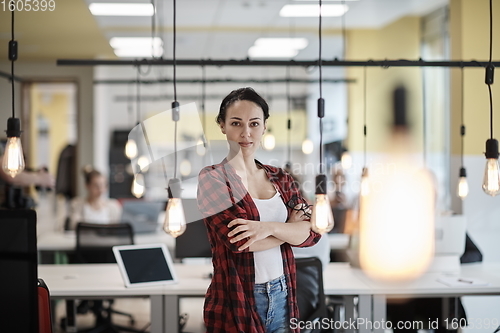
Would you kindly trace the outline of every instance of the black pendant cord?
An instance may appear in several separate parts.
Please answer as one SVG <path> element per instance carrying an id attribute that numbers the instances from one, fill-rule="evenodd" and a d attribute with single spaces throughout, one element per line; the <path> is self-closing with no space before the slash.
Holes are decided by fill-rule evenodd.
<path id="1" fill-rule="evenodd" d="M 465 129 L 464 108 L 464 98 L 465 100 L 464 93 L 464 70 L 462 66 L 461 71 L 461 125 L 460 129 L 461 139 L 461 168 L 465 167 L 464 166 L 464 138 L 466 129 Z"/>
<path id="2" fill-rule="evenodd" d="M 174 101 L 178 110 L 177 94 L 176 79 L 176 69 L 177 65 L 176 56 L 176 0 L 173 0 L 173 79 L 174 97 Z M 178 125 L 177 127 L 178 120 L 178 116 L 176 114 L 174 122 L 174 178 L 177 178 L 177 161 L 178 157 L 177 148 L 177 135 Z M 177 113 L 179 111 L 174 109 L 175 107 L 174 105 L 173 113 Z"/>
<path id="3" fill-rule="evenodd" d="M 15 59 L 13 57 L 11 60 L 11 75 L 12 105 L 12 118 L 15 118 L 15 97 L 14 70 L 14 63 Z M 12 11 L 11 14 L 11 42 L 14 42 L 14 11 Z M 16 56 L 17 58 L 17 53 Z"/>
<path id="4" fill-rule="evenodd" d="M 322 6 L 322 0 L 319 0 L 319 30 L 318 34 L 319 38 L 319 82 L 320 102 L 321 101 L 323 100 L 322 95 L 322 16 L 321 12 Z M 318 110 L 319 123 L 320 145 L 319 149 L 320 167 L 320 174 L 324 174 L 323 153 L 323 128 L 324 106 L 324 102 L 322 102 L 322 110 Z"/>
<path id="5" fill-rule="evenodd" d="M 202 66 L 202 82 L 201 103 L 202 117 L 203 125 L 202 123 L 203 131 L 203 135 L 205 139 L 207 138 L 206 133 L 207 124 L 206 123 L 206 108 L 205 104 L 206 100 L 206 70 L 205 66 Z"/>
<path id="6" fill-rule="evenodd" d="M 490 0 L 489 5 L 490 32 L 490 36 L 489 40 L 490 44 L 489 53 L 489 63 L 488 67 L 490 67 L 492 72 L 493 71 L 492 64 L 493 37 L 493 11 L 492 0 Z M 493 72 L 491 74 L 491 82 L 490 80 L 489 82 L 487 78 L 487 84 L 489 93 L 490 109 L 490 139 L 493 139 L 493 101 L 492 94 L 491 85 L 493 82 Z"/>
<path id="7" fill-rule="evenodd" d="M 347 51 L 346 49 L 347 41 L 347 37 L 345 19 L 345 12 L 341 17 L 342 32 L 343 46 L 343 54 L 342 59 L 345 60 Z M 342 5 L 344 9 L 345 7 L 345 0 L 342 0 Z"/>
<path id="8" fill-rule="evenodd" d="M 137 69 L 136 80 L 136 109 L 137 123 L 138 125 L 141 121 L 141 110 L 140 106 L 141 102 L 140 80 L 140 68 L 138 65 Z"/>
<path id="9" fill-rule="evenodd" d="M 177 65 L 176 52 L 176 0 L 173 0 L 173 79 L 174 97 L 174 101 L 177 101 L 177 96 L 176 77 L 176 69 Z"/>
<path id="10" fill-rule="evenodd" d="M 364 103 L 363 108 L 363 124 L 364 122 L 363 130 L 364 140 L 363 142 L 364 160 L 363 164 L 365 168 L 366 167 L 367 157 L 367 77 L 366 73 L 367 69 L 368 68 L 364 67 L 363 76 L 364 76 L 363 83 L 363 99 Z"/>
<path id="11" fill-rule="evenodd" d="M 423 155 L 423 161 L 424 167 L 426 166 L 427 158 L 427 139 L 425 133 L 427 133 L 427 102 L 426 83 L 426 79 L 425 68 L 421 68 L 422 84 L 422 129 L 423 137 L 422 135 Z"/>
<path id="12" fill-rule="evenodd" d="M 291 121 L 292 123 L 291 116 L 291 106 L 290 85 L 290 80 L 289 82 L 290 74 L 290 67 L 286 67 L 287 71 L 286 72 L 287 81 L 286 79 L 286 88 L 287 110 L 287 159 L 287 163 L 291 163 Z"/>
<path id="13" fill-rule="evenodd" d="M 152 50 L 151 58 L 155 58 L 155 42 L 154 44 L 156 33 L 156 9 L 155 0 L 151 0 L 151 4 L 153 8 L 153 12 L 151 24 L 151 30 L 152 34 L 151 39 L 151 52 Z"/>

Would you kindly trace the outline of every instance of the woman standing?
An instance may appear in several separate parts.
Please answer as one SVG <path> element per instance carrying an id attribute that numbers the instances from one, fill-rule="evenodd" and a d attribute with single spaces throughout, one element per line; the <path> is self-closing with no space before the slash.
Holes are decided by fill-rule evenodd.
<path id="1" fill-rule="evenodd" d="M 233 91 L 223 100 L 216 120 L 229 144 L 229 153 L 221 163 L 204 168 L 199 174 L 198 204 L 208 230 L 212 251 L 214 274 L 205 298 L 204 317 L 207 332 L 236 332 L 243 333 L 290 332 L 290 319 L 298 317 L 295 289 L 295 265 L 291 246 L 307 247 L 316 244 L 321 236 L 311 230 L 309 219 L 310 214 L 297 186 L 292 177 L 281 169 L 263 164 L 253 158 L 265 131 L 269 110 L 266 101 L 251 88 L 243 88 Z"/>

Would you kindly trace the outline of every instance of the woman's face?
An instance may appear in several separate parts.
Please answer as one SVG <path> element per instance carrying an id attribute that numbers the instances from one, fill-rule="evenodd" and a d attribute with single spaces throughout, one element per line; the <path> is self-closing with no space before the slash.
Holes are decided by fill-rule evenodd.
<path id="1" fill-rule="evenodd" d="M 107 185 L 104 177 L 102 176 L 94 176 L 91 180 L 91 181 L 87 186 L 87 190 L 90 198 L 98 198 L 102 196 L 105 192 L 107 188 Z"/>
<path id="2" fill-rule="evenodd" d="M 230 150 L 234 153 L 238 153 L 241 151 L 244 156 L 254 154 L 260 144 L 260 141 L 266 129 L 263 110 L 256 104 L 250 101 L 245 100 L 241 100 L 235 102 L 227 108 L 226 113 L 225 121 L 220 124 L 222 133 L 225 134 L 230 146 Z"/>

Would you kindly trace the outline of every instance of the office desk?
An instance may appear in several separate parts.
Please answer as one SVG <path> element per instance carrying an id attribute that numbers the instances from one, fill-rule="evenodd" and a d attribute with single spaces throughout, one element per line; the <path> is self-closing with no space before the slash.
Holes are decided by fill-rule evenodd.
<path id="1" fill-rule="evenodd" d="M 150 297 L 151 303 L 151 333 L 178 333 L 179 298 L 189 296 L 203 297 L 211 281 L 201 277 L 212 269 L 210 265 L 191 265 L 175 264 L 175 269 L 179 280 L 179 284 L 143 288 L 125 288 L 124 284 L 116 264 L 101 264 L 99 265 L 39 265 L 39 277 L 43 278 L 47 284 L 53 298 L 101 298 L 132 297 L 141 296 Z M 346 303 L 346 318 L 354 318 L 354 297 L 358 297 L 357 317 L 373 322 L 386 320 L 386 297 L 450 297 L 470 295 L 500 295 L 500 264 L 471 264 L 463 265 L 460 276 L 480 279 L 489 282 L 489 286 L 465 287 L 449 287 L 436 281 L 440 273 L 430 273 L 413 282 L 403 285 L 390 285 L 370 280 L 360 269 L 351 268 L 348 263 L 330 263 L 324 273 L 324 289 L 326 295 L 341 295 L 345 297 Z M 368 332 L 373 331 L 369 327 L 361 326 L 358 332 Z M 374 329 L 374 333 L 383 331 Z"/>
<path id="2" fill-rule="evenodd" d="M 51 298 L 58 299 L 79 299 L 133 297 L 149 297 L 151 305 L 151 333 L 178 332 L 178 298 L 184 296 L 204 296 L 211 280 L 202 278 L 203 274 L 211 271 L 211 265 L 189 265 L 175 264 L 175 270 L 179 280 L 178 284 L 149 287 L 126 288 L 116 264 L 76 264 L 74 265 L 38 265 L 38 276 L 44 279 L 49 288 Z"/>

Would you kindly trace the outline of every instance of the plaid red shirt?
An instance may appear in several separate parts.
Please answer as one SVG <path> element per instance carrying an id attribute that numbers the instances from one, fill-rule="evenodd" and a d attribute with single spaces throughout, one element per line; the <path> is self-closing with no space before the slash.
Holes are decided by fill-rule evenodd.
<path id="1" fill-rule="evenodd" d="M 235 170 L 225 159 L 222 163 L 207 167 L 200 172 L 197 198 L 200 211 L 203 215 L 212 249 L 212 261 L 214 269 L 212 280 L 206 295 L 204 309 L 204 319 L 207 332 L 246 333 L 265 333 L 265 327 L 256 310 L 254 295 L 255 272 L 254 267 L 254 254 L 247 249 L 241 252 L 237 249 L 247 241 L 244 240 L 231 244 L 227 235 L 230 230 L 227 226 L 234 219 L 260 220 L 258 210 Z M 278 190 L 285 204 L 293 198 L 305 202 L 300 193 L 297 184 L 292 177 L 281 169 L 255 162 L 265 170 L 268 177 Z M 298 308 L 296 300 L 296 273 L 294 256 L 289 243 L 281 244 L 284 274 L 286 278 L 288 291 L 288 301 L 290 318 L 298 318 Z M 317 243 L 322 236 L 310 230 L 310 235 L 299 247 L 311 246 Z M 300 332 L 297 328 L 294 332 Z"/>

